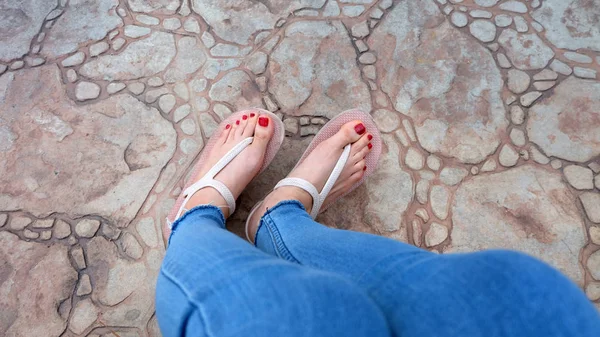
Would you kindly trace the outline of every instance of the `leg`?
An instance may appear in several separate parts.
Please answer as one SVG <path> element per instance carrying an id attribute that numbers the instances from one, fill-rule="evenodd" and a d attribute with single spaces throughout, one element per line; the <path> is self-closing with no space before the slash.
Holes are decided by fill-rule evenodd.
<path id="1" fill-rule="evenodd" d="M 523 254 L 507 251 L 490 251 L 468 254 L 437 255 L 400 242 L 377 236 L 329 228 L 314 222 L 298 201 L 285 201 L 265 212 L 256 235 L 256 245 L 265 252 L 299 264 L 337 273 L 352 280 L 367 292 L 384 312 L 395 335 L 402 336 L 436 336 L 440 335 L 493 336 L 600 336 L 600 318 L 596 310 L 577 287 L 559 272 L 541 262 Z"/>
<path id="2" fill-rule="evenodd" d="M 293 186 L 286 186 L 277 189 L 269 195 L 251 218 L 249 232 L 257 246 L 266 252 L 303 265 L 337 273 L 352 280 L 366 291 L 382 309 L 395 335 L 402 336 L 436 336 L 441 335 L 490 336 L 543 336 L 547 335 L 576 336 L 600 336 L 600 320 L 598 314 L 579 289 L 557 271 L 538 261 L 522 254 L 504 251 L 494 251 L 471 254 L 443 255 L 433 254 L 399 242 L 376 236 L 327 228 L 313 221 L 309 215 L 313 206 L 312 194 Z M 350 156 L 327 198 L 325 205 L 342 195 L 361 179 L 365 168 L 365 157 L 371 149 L 369 132 L 359 120 L 345 124 L 335 135 L 320 143 L 288 176 L 303 179 L 319 191 L 323 189 L 344 148 L 351 143 Z"/>
<path id="3" fill-rule="evenodd" d="M 226 230 L 222 213 L 214 206 L 200 206 L 190 211 L 174 224 L 169 247 L 158 279 L 156 299 L 156 313 L 163 336 L 379 336 L 389 336 L 389 329 L 386 321 L 380 310 L 363 290 L 341 276 L 278 259 L 262 252 Z"/>

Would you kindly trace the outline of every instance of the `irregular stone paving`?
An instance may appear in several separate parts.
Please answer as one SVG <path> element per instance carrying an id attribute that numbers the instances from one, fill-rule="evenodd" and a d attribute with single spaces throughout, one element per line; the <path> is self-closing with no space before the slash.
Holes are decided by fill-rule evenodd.
<path id="1" fill-rule="evenodd" d="M 565 272 L 600 309 L 600 53 L 600 2 L 585 0 L 334 0 L 263 1 L 147 0 L 54 0 L 41 2 L 10 0 L 0 3 L 0 215 L 1 295 L 0 336 L 159 336 L 153 301 L 156 278 L 165 249 L 159 232 L 193 162 L 220 121 L 239 108 L 258 107 L 273 111 L 284 120 L 286 132 L 282 153 L 239 199 L 239 208 L 228 224 L 239 235 L 249 209 L 286 175 L 319 129 L 339 112 L 356 106 L 371 113 L 382 134 L 384 149 L 378 170 L 365 184 L 319 217 L 325 225 L 379 234 L 439 253 L 498 248 L 516 249 L 538 257 Z"/>

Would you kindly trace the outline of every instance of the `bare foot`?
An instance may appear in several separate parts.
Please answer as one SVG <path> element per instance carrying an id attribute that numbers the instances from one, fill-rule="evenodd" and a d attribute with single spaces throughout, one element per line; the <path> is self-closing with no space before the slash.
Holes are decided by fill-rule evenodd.
<path id="1" fill-rule="evenodd" d="M 288 177 L 302 178 L 315 186 L 320 193 L 341 155 L 345 146 L 352 144 L 349 158 L 342 172 L 331 191 L 325 200 L 324 205 L 328 203 L 347 192 L 350 188 L 362 178 L 366 169 L 365 158 L 373 146 L 369 143 L 373 136 L 366 132 L 364 124 L 360 120 L 356 120 L 343 125 L 338 133 L 318 145 L 305 159 L 301 164 L 290 173 Z M 259 209 L 255 212 L 250 220 L 248 231 L 252 243 L 260 220 L 268 208 L 271 208 L 281 201 L 286 200 L 298 200 L 303 204 L 309 214 L 312 210 L 313 202 L 311 195 L 302 189 L 291 186 L 284 186 L 273 191 L 266 197 Z"/>
<path id="2" fill-rule="evenodd" d="M 254 136 L 253 142 L 246 148 L 220 172 L 216 175 L 215 180 L 222 182 L 227 186 L 233 195 L 237 199 L 244 189 L 257 174 L 262 166 L 268 143 L 274 132 L 274 124 L 268 116 L 264 116 L 253 113 L 242 115 L 239 120 L 227 126 L 212 149 L 201 169 L 194 179 L 195 182 L 200 179 L 230 150 L 244 139 Z M 206 187 L 195 193 L 184 206 L 188 210 L 198 205 L 207 204 L 215 205 L 221 209 L 225 218 L 229 217 L 230 211 L 225 200 L 218 191 L 210 187 Z"/>

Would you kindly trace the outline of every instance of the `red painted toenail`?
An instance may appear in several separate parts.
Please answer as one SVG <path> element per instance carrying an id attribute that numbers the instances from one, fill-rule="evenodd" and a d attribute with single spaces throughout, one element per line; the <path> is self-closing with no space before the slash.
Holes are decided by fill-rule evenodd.
<path id="1" fill-rule="evenodd" d="M 254 117 L 257 115 L 255 113 L 251 113 L 250 116 L 250 117 Z"/>
<path id="2" fill-rule="evenodd" d="M 373 147 L 371 143 L 369 143 L 368 146 L 369 149 L 373 149 L 371 148 Z"/>
<path id="3" fill-rule="evenodd" d="M 363 168 L 363 171 L 366 171 L 367 169 L 367 168 L 365 165 Z"/>
<path id="4" fill-rule="evenodd" d="M 368 137 L 368 139 L 369 141 L 373 139 L 373 136 L 369 134 Z"/>
<path id="5" fill-rule="evenodd" d="M 240 123 L 240 122 L 238 119 L 236 122 L 236 125 L 239 125 Z"/>
<path id="6" fill-rule="evenodd" d="M 243 115 L 242 119 L 245 120 L 249 119 L 248 118 L 248 116 L 247 115 Z"/>
<path id="7" fill-rule="evenodd" d="M 363 123 L 358 123 L 354 128 L 356 133 L 360 135 L 364 134 L 366 130 L 366 129 Z"/>
<path id="8" fill-rule="evenodd" d="M 269 119 L 266 117 L 260 117 L 258 120 L 258 124 L 262 127 L 267 127 L 269 124 Z"/>
<path id="9" fill-rule="evenodd" d="M 225 128 L 226 130 L 230 128 L 232 126 L 229 124 L 227 124 Z"/>

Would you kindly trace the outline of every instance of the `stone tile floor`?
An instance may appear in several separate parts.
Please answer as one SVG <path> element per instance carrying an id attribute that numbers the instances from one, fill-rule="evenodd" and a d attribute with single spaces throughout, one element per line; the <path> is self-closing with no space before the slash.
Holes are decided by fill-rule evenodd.
<path id="1" fill-rule="evenodd" d="M 198 0 L 10 0 L 0 3 L 0 309 L 0 336 L 159 336 L 153 305 L 154 284 L 164 251 L 159 232 L 165 216 L 181 189 L 181 181 L 220 120 L 235 110 L 258 105 L 283 117 L 287 135 L 282 152 L 272 166 L 244 194 L 230 227 L 238 234 L 249 208 L 289 170 L 321 126 L 339 112 L 355 106 L 371 112 L 383 134 L 385 149 L 378 171 L 367 183 L 319 218 L 330 226 L 380 234 L 441 253 L 471 251 L 488 248 L 513 248 L 532 254 L 563 270 L 600 307 L 600 0 L 270 0 L 252 1 Z"/>

